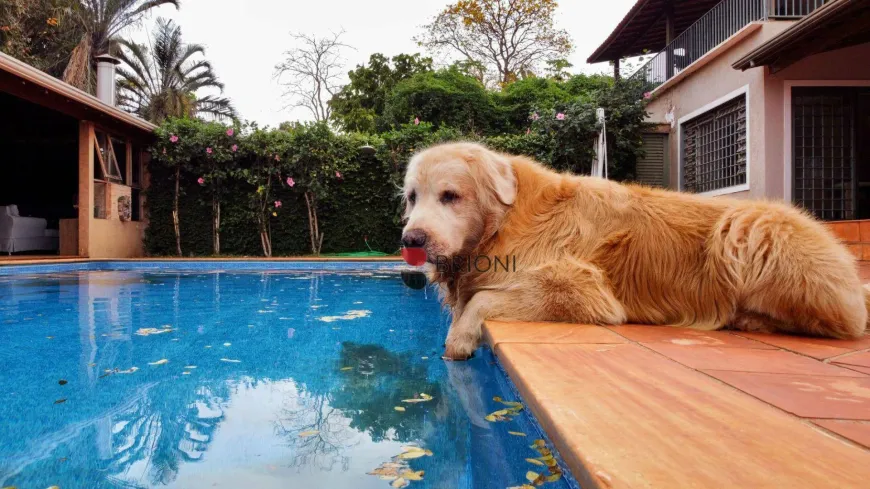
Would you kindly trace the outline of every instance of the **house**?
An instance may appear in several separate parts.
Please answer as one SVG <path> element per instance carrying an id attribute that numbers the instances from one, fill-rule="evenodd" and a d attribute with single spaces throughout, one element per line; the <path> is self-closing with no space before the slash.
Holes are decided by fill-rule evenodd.
<path id="1" fill-rule="evenodd" d="M 651 131 L 643 137 L 647 155 L 638 164 L 638 177 L 647 183 L 713 196 L 784 199 L 805 208 L 820 219 L 839 222 L 832 226 L 857 254 L 870 260 L 870 223 L 850 222 L 870 218 L 870 2 L 863 0 L 639 0 L 614 31 L 589 58 L 590 63 L 613 61 L 618 75 L 622 59 L 643 56 L 642 64 L 630 77 L 645 86 Z"/>
<path id="2" fill-rule="evenodd" d="M 9 56 L 0 53 L 0 173 L 0 256 L 16 253 L 33 253 L 92 258 L 123 258 L 144 256 L 143 240 L 146 224 L 143 191 L 147 186 L 147 147 L 151 144 L 156 126 L 115 107 L 114 58 L 99 58 L 98 77 L 98 96 L 94 97 Z"/>

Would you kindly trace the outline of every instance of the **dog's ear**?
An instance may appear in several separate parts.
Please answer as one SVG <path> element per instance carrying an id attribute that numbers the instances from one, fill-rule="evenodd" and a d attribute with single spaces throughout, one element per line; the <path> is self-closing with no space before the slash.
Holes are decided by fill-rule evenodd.
<path id="1" fill-rule="evenodd" d="M 493 188 L 499 201 L 505 205 L 512 205 L 515 201 L 517 193 L 517 180 L 509 159 L 506 155 L 488 151 L 488 157 L 485 159 L 490 167 L 487 172 L 492 181 Z"/>

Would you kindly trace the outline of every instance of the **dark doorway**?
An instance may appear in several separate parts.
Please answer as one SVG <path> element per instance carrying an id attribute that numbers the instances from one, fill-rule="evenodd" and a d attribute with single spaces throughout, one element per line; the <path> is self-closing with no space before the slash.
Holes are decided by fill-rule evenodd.
<path id="1" fill-rule="evenodd" d="M 820 219 L 831 221 L 863 219 L 870 218 L 870 88 L 812 87 L 794 87 L 792 93 L 792 112 L 793 198 L 795 203 L 803 207 Z"/>
<path id="2" fill-rule="evenodd" d="M 0 206 L 15 206 L 17 217 L 40 219 L 45 221 L 44 237 L 52 239 L 42 240 L 28 235 L 22 239 L 13 252 L 46 254 L 57 253 L 58 232 L 60 219 L 77 219 L 78 163 L 78 121 L 60 113 L 12 96 L 0 91 L 0 149 Z M 52 248 L 46 249 L 46 242 L 52 243 Z"/>

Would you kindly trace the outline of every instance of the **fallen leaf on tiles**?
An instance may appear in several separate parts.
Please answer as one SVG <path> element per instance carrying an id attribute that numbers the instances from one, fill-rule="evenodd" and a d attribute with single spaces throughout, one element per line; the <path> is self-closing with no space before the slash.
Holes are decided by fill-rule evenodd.
<path id="1" fill-rule="evenodd" d="M 61 379 L 58 382 L 59 385 L 65 385 L 69 382 L 67 380 Z"/>
<path id="2" fill-rule="evenodd" d="M 341 371 L 348 371 L 353 370 L 353 367 L 344 367 L 339 370 Z"/>
<path id="3" fill-rule="evenodd" d="M 233 363 L 241 363 L 241 361 L 236 359 L 232 359 L 222 358 L 220 360 L 224 362 Z"/>
<path id="4" fill-rule="evenodd" d="M 65 403 L 67 399 L 63 398 L 55 401 L 54 404 L 58 404 Z"/>
<path id="5" fill-rule="evenodd" d="M 409 481 L 405 480 L 406 479 L 400 477 L 391 482 L 391 486 L 395 488 L 402 488 L 406 487 L 410 484 Z"/>
<path id="6" fill-rule="evenodd" d="M 232 346 L 231 345 L 231 343 L 229 342 L 227 342 L 222 345 L 226 347 Z"/>
<path id="7" fill-rule="evenodd" d="M 307 430 L 309 431 L 304 431 L 299 433 L 298 435 L 300 438 L 304 438 L 312 436 L 319 434 L 319 430 Z"/>
<path id="8" fill-rule="evenodd" d="M 166 359 L 162 359 L 155 362 L 149 362 L 149 365 L 154 365 L 152 366 L 161 365 L 168 363 L 168 360 Z"/>
<path id="9" fill-rule="evenodd" d="M 407 470 L 399 474 L 399 476 L 407 480 L 414 481 L 419 481 L 423 480 L 424 471 L 415 471 Z"/>
<path id="10" fill-rule="evenodd" d="M 194 365 L 187 365 L 189 366 L 185 366 L 184 369 L 195 369 L 198 367 Z"/>
<path id="11" fill-rule="evenodd" d="M 536 459 L 530 458 L 526 458 L 525 460 L 530 463 L 540 466 L 545 466 L 545 464 L 541 461 Z"/>
<path id="12" fill-rule="evenodd" d="M 514 436 L 526 437 L 527 436 L 525 433 L 513 431 L 508 431 L 508 433 Z"/>
<path id="13" fill-rule="evenodd" d="M 401 412 L 405 412 L 406 410 L 405 408 L 400 406 L 396 406 L 395 408 L 394 406 L 394 410 Z"/>
<path id="14" fill-rule="evenodd" d="M 153 328 L 140 328 L 133 334 L 141 336 L 146 336 L 165 333 L 173 331 L 172 328 L 165 327 L 161 329 Z"/>

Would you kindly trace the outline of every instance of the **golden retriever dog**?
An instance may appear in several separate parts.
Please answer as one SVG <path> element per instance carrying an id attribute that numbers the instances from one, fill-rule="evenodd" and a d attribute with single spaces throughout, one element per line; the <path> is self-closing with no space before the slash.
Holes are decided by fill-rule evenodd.
<path id="1" fill-rule="evenodd" d="M 554 321 L 604 325 L 627 323 L 680 326 L 709 331 L 729 326 L 738 330 L 780 332 L 849 339 L 863 335 L 867 326 L 870 291 L 860 283 L 854 258 L 821 223 L 785 203 L 705 197 L 554 172 L 527 158 L 498 153 L 475 143 L 451 143 L 428 148 L 411 158 L 404 181 L 405 219 L 403 246 L 425 248 L 429 279 L 438 285 L 454 317 L 446 341 L 445 359 L 468 359 L 479 344 L 483 320 Z"/>

